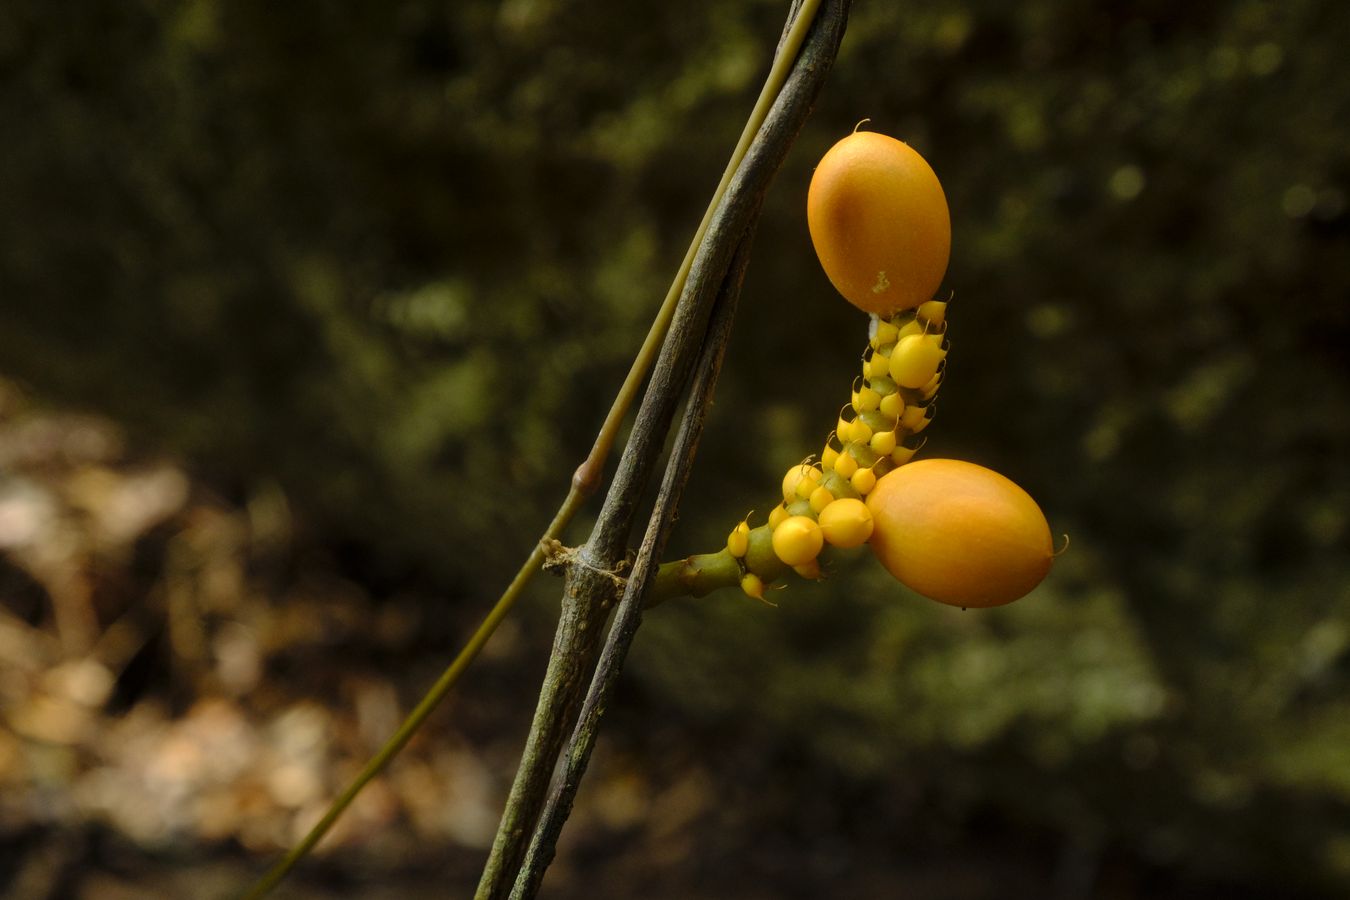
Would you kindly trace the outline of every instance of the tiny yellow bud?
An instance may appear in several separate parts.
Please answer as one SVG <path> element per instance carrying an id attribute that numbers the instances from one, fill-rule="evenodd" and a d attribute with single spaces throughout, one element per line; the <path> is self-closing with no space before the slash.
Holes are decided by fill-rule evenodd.
<path id="1" fill-rule="evenodd" d="M 771 529 L 776 529 L 779 524 L 790 516 L 785 506 L 781 503 L 770 512 L 768 519 L 768 523 Z"/>
<path id="2" fill-rule="evenodd" d="M 897 442 L 895 432 L 893 431 L 879 431 L 873 434 L 869 445 L 873 451 L 879 455 L 884 456 L 890 454 L 895 447 Z"/>
<path id="3" fill-rule="evenodd" d="M 844 479 L 849 479 L 858 468 L 857 461 L 848 453 L 838 454 L 833 466 L 833 470 Z"/>
<path id="4" fill-rule="evenodd" d="M 880 320 L 877 325 L 876 332 L 871 343 L 874 348 L 878 348 L 895 343 L 898 338 L 898 327 L 891 322 L 886 320 Z"/>
<path id="5" fill-rule="evenodd" d="M 827 488 L 822 486 L 816 488 L 809 497 L 809 501 L 812 511 L 817 513 L 835 499 L 833 493 Z"/>
<path id="6" fill-rule="evenodd" d="M 821 457 L 821 464 L 823 469 L 828 470 L 833 468 L 840 452 L 834 448 L 831 443 L 827 443 L 822 452 Z"/>
<path id="7" fill-rule="evenodd" d="M 785 502 L 789 502 L 799 497 L 803 499 L 809 496 L 821 474 L 815 467 L 802 462 L 790 468 L 784 477 L 782 484 L 782 491 Z"/>
<path id="8" fill-rule="evenodd" d="M 860 413 L 872 411 L 878 409 L 882 396 L 870 387 L 864 387 L 853 395 L 853 408 Z"/>
<path id="9" fill-rule="evenodd" d="M 943 373 L 940 369 L 921 390 L 921 394 L 924 400 L 930 399 L 936 394 L 940 387 L 943 379 Z"/>
<path id="10" fill-rule="evenodd" d="M 802 565 L 815 559 L 822 549 L 824 540 L 820 527 L 815 520 L 805 516 L 791 516 L 773 530 L 772 541 L 773 549 L 781 561 L 790 566 Z"/>
<path id="11" fill-rule="evenodd" d="M 851 427 L 850 436 L 851 440 L 860 443 L 867 443 L 871 438 L 873 434 L 873 429 L 866 424 L 860 417 L 852 423 Z"/>
<path id="12" fill-rule="evenodd" d="M 879 406 L 879 412 L 893 420 L 898 419 L 904 409 L 905 404 L 903 399 L 899 393 L 893 393 L 882 397 Z"/>
<path id="13" fill-rule="evenodd" d="M 866 542 L 871 536 L 873 529 L 873 516 L 862 501 L 850 498 L 837 500 L 820 512 L 819 527 L 825 540 L 834 546 L 842 548 L 856 547 Z"/>
<path id="14" fill-rule="evenodd" d="M 898 445 L 890 455 L 892 461 L 896 466 L 901 466 L 909 462 L 916 453 L 918 448 L 910 448 L 903 445 Z"/>
<path id="15" fill-rule="evenodd" d="M 929 407 L 907 406 L 900 418 L 900 425 L 911 434 L 916 434 L 924 430 L 932 420 L 929 414 Z"/>
<path id="16" fill-rule="evenodd" d="M 914 335 L 921 335 L 927 332 L 924 323 L 914 318 L 910 318 L 907 322 L 898 329 L 897 343 L 907 336 Z"/>
<path id="17" fill-rule="evenodd" d="M 924 320 L 934 327 L 938 327 L 943 324 L 948 301 L 931 300 L 919 305 L 916 311 L 919 318 Z"/>
<path id="18" fill-rule="evenodd" d="M 765 586 L 763 580 L 758 576 L 753 573 L 747 573 L 741 579 L 740 586 L 746 595 L 755 599 L 763 601 L 764 597 Z"/>
<path id="19" fill-rule="evenodd" d="M 800 576 L 809 580 L 818 580 L 822 578 L 822 573 L 818 559 L 814 559 L 809 562 L 792 568 Z"/>
<path id="20" fill-rule="evenodd" d="M 727 548 L 733 557 L 744 558 L 748 549 L 750 528 L 747 521 L 742 521 L 729 533 L 726 544 Z"/>
<path id="21" fill-rule="evenodd" d="M 870 492 L 875 485 L 877 477 L 872 468 L 860 468 L 855 472 L 850 480 L 850 485 L 861 495 L 865 495 Z"/>
<path id="22" fill-rule="evenodd" d="M 922 387 L 933 377 L 946 353 L 941 347 L 941 335 L 910 334 L 901 338 L 890 358 L 889 376 L 903 387 L 914 389 Z"/>
<path id="23" fill-rule="evenodd" d="M 865 368 L 865 374 L 871 377 L 882 377 L 888 374 L 890 366 L 890 361 L 888 357 L 876 351 L 872 356 L 869 362 Z"/>

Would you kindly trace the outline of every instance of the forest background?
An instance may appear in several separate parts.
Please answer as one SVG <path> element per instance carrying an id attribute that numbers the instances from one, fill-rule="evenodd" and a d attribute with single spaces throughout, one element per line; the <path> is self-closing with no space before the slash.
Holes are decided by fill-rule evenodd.
<path id="1" fill-rule="evenodd" d="M 748 509 L 767 514 L 783 470 L 822 445 L 856 371 L 867 321 L 834 294 L 812 253 L 803 210 L 813 161 L 861 119 L 918 147 L 942 178 L 953 214 L 951 364 L 925 454 L 989 464 L 1026 486 L 1073 545 L 1035 596 L 1004 610 L 961 613 L 907 594 L 863 555 L 842 558 L 822 585 L 792 585 L 771 609 L 735 594 L 670 604 L 647 617 L 548 891 L 557 897 L 1084 896 L 1343 896 L 1350 887 L 1350 73 L 1350 7 L 1310 0 L 1192 3 L 859 3 L 825 93 L 769 194 L 717 400 L 674 539 L 673 553 L 712 551 Z M 16 0 L 0 6 L 0 882 L 13 897 L 217 893 L 237 889 L 302 828 L 396 724 L 483 615 L 563 495 L 675 269 L 767 67 L 786 5 L 768 0 L 342 4 L 147 0 L 64 5 Z M 544 577 L 426 732 L 357 805 L 292 896 L 460 896 L 474 883 L 520 750 L 556 618 L 558 582 Z"/>

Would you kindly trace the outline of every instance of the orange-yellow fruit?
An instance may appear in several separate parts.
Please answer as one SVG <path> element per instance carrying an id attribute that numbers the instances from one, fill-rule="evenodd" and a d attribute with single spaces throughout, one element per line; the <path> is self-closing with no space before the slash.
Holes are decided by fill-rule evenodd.
<path id="1" fill-rule="evenodd" d="M 1048 574 L 1053 558 L 1052 534 L 1040 507 L 1022 488 L 998 473 L 975 464 L 947 459 L 928 459 L 904 465 L 881 478 L 865 500 L 875 522 L 870 544 L 879 561 L 900 581 L 922 595 L 944 603 L 966 607 L 990 607 L 1009 603 L 1027 594 Z"/>
<path id="2" fill-rule="evenodd" d="M 857 131 L 840 141 L 826 153 L 815 170 L 808 192 L 808 225 L 815 249 L 829 279 L 844 297 L 864 311 L 884 316 L 928 302 L 938 290 L 948 265 L 951 237 L 950 220 L 946 199 L 937 177 L 923 157 L 901 141 L 878 133 Z"/>

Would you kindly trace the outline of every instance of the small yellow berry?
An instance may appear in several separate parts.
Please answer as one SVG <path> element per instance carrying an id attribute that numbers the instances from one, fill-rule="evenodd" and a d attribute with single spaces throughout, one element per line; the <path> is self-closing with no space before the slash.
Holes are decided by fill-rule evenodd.
<path id="1" fill-rule="evenodd" d="M 808 497 L 821 476 L 821 471 L 811 465 L 801 463 L 789 469 L 783 478 L 782 489 L 785 502 L 790 502 L 794 499 L 804 499 Z"/>
<path id="2" fill-rule="evenodd" d="M 860 418 L 854 421 L 851 426 L 850 437 L 852 441 L 860 443 L 867 443 L 871 438 L 873 434 L 873 429 L 865 422 Z"/>
<path id="3" fill-rule="evenodd" d="M 943 379 L 943 373 L 940 369 L 926 385 L 924 385 L 920 392 L 924 400 L 930 399 L 936 394 L 940 387 Z"/>
<path id="4" fill-rule="evenodd" d="M 834 448 L 831 443 L 827 443 L 822 452 L 821 457 L 822 470 L 828 470 L 833 469 L 840 452 Z"/>
<path id="5" fill-rule="evenodd" d="M 931 300 L 919 305 L 917 309 L 917 315 L 934 327 L 938 327 L 943 324 L 948 301 Z"/>
<path id="6" fill-rule="evenodd" d="M 792 516 L 783 522 L 773 531 L 772 540 L 773 549 L 781 561 L 790 566 L 803 565 L 815 559 L 823 547 L 824 539 L 820 527 L 815 520 L 805 516 Z"/>
<path id="7" fill-rule="evenodd" d="M 817 513 L 835 499 L 833 493 L 826 487 L 820 486 L 813 491 L 809 498 L 810 507 L 813 512 Z"/>
<path id="8" fill-rule="evenodd" d="M 911 335 L 927 333 L 923 322 L 916 319 L 912 318 L 898 329 L 897 343 L 905 337 Z"/>
<path id="9" fill-rule="evenodd" d="M 861 495 L 865 495 L 871 491 L 875 485 L 877 477 L 874 471 L 870 468 L 860 468 L 854 474 L 850 480 L 851 486 Z"/>
<path id="10" fill-rule="evenodd" d="M 801 481 L 809 479 L 813 480 L 818 478 L 818 473 L 813 477 L 814 467 L 803 463 L 792 466 L 786 473 L 782 481 L 782 492 L 785 502 L 789 502 L 796 497 L 797 486 Z"/>
<path id="11" fill-rule="evenodd" d="M 910 334 L 901 338 L 890 358 L 889 376 L 903 387 L 914 389 L 922 387 L 933 377 L 946 353 L 941 347 L 941 335 Z"/>
<path id="12" fill-rule="evenodd" d="M 903 445 L 899 445 L 894 449 L 890 455 L 892 462 L 898 466 L 902 466 L 910 461 L 916 453 L 918 448 L 910 448 Z"/>
<path id="13" fill-rule="evenodd" d="M 892 344 L 898 339 L 898 327 L 888 320 L 879 320 L 877 324 L 876 331 L 871 343 L 874 348 L 878 348 Z"/>
<path id="14" fill-rule="evenodd" d="M 868 412 L 878 409 L 881 399 L 881 395 L 876 391 L 869 387 L 864 387 L 854 395 L 854 400 L 853 405 L 855 410 L 860 413 Z"/>
<path id="15" fill-rule="evenodd" d="M 762 579 L 753 573 L 746 573 L 741 579 L 740 586 L 744 593 L 748 596 L 758 600 L 764 601 L 765 584 Z"/>
<path id="16" fill-rule="evenodd" d="M 890 365 L 890 361 L 888 357 L 878 352 L 875 352 L 868 363 L 865 367 L 865 373 L 870 377 L 882 377 L 888 374 Z"/>
<path id="17" fill-rule="evenodd" d="M 845 479 L 851 478 L 851 477 L 858 467 L 857 461 L 848 453 L 840 453 L 837 457 L 832 468 L 838 474 Z"/>
<path id="18" fill-rule="evenodd" d="M 890 454 L 894 449 L 897 444 L 895 431 L 879 431 L 873 434 L 869 445 L 873 451 L 879 455 L 884 456 Z"/>
<path id="19" fill-rule="evenodd" d="M 917 434 L 924 430 L 932 420 L 929 414 L 929 407 L 907 406 L 900 418 L 900 425 L 906 429 L 910 434 Z"/>
<path id="20" fill-rule="evenodd" d="M 785 506 L 782 503 L 774 508 L 769 515 L 768 522 L 770 528 L 776 528 L 779 524 L 790 516 Z"/>
<path id="21" fill-rule="evenodd" d="M 873 517 L 867 506 L 861 500 L 851 499 L 840 499 L 829 505 L 820 513 L 819 526 L 825 540 L 835 547 L 846 548 L 856 547 L 866 542 L 871 536 L 873 529 Z"/>
<path id="22" fill-rule="evenodd" d="M 902 414 L 905 405 L 903 399 L 899 393 L 893 393 L 882 397 L 879 406 L 879 412 L 891 419 L 896 420 Z"/>
<path id="23" fill-rule="evenodd" d="M 739 558 L 744 557 L 748 549 L 750 528 L 747 521 L 742 520 L 728 535 L 726 546 L 732 556 Z"/>

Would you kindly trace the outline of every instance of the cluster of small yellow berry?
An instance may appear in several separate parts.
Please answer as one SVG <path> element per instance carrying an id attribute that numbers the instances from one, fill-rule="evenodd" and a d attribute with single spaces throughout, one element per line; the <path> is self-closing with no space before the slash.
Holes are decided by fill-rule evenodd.
<path id="1" fill-rule="evenodd" d="M 1048 524 L 1034 500 L 1014 483 L 984 466 L 934 458 L 909 465 L 934 414 L 934 401 L 946 372 L 948 302 L 931 299 L 945 273 L 950 249 L 950 224 L 945 197 L 935 174 L 918 153 L 897 139 L 857 130 L 834 146 L 818 164 L 808 194 L 808 222 L 816 252 L 828 277 L 845 300 L 872 316 L 872 334 L 850 397 L 821 453 L 791 467 L 782 480 L 782 499 L 761 527 L 742 520 L 730 533 L 722 550 L 662 565 L 653 594 L 653 602 L 682 594 L 697 596 L 737 583 L 746 594 L 764 601 L 766 588 L 790 570 L 809 580 L 822 577 L 820 557 L 826 547 L 847 548 L 868 544 L 881 564 L 900 582 L 936 601 L 961 606 L 996 606 L 1016 600 L 1034 588 L 1049 570 L 1054 555 Z"/>
<path id="2" fill-rule="evenodd" d="M 877 319 L 863 361 L 862 375 L 854 381 L 850 404 L 844 408 L 818 459 L 812 458 L 790 468 L 782 480 L 782 502 L 771 511 L 766 527 L 769 548 L 780 563 L 808 579 L 821 578 L 819 556 L 825 545 L 846 549 L 867 543 L 873 532 L 873 517 L 864 501 L 881 477 L 894 468 L 909 462 L 920 446 L 918 436 L 932 420 L 936 395 L 943 379 L 948 348 L 945 301 L 929 301 L 885 320 Z M 745 567 L 740 586 L 748 595 L 761 599 L 776 567 L 762 565 L 764 553 L 752 553 L 752 546 L 765 538 L 743 520 L 728 536 L 727 549 Z"/>

